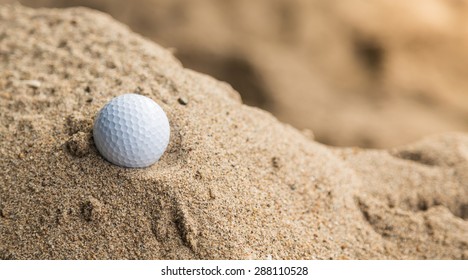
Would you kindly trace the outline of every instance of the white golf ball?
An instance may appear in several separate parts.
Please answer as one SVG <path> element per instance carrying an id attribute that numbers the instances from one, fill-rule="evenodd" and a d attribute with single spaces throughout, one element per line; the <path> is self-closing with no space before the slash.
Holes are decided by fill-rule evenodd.
<path id="1" fill-rule="evenodd" d="M 117 165 L 125 167 L 147 167 L 158 161 L 166 149 L 169 142 L 170 134 L 170 128 L 168 119 L 162 108 L 150 98 L 136 94 L 124 94 L 113 99 L 102 108 L 98 114 L 94 124 L 93 135 L 95 144 L 102 156 L 110 162 Z"/>

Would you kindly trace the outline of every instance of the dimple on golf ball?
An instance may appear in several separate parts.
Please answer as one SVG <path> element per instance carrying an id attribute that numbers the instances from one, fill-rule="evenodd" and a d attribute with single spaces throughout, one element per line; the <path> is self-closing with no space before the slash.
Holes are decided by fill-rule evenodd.
<path id="1" fill-rule="evenodd" d="M 168 119 L 162 108 L 150 98 L 141 95 L 129 93 L 119 96 L 113 99 L 109 102 L 99 111 L 94 124 L 93 135 L 95 144 L 102 156 L 110 162 L 119 166 L 137 168 L 147 167 L 158 161 L 166 149 L 169 142 L 170 134 L 170 128 Z"/>

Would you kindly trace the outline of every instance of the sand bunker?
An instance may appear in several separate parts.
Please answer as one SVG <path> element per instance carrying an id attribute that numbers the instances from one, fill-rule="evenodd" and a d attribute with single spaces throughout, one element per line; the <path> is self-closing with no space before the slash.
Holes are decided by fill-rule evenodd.
<path id="1" fill-rule="evenodd" d="M 468 259 L 468 134 L 451 134 L 436 136 L 406 147 L 390 150 L 341 149 L 324 146 L 261 110 L 243 105 L 238 94 L 229 85 L 183 68 L 170 52 L 136 35 L 106 15 L 83 8 L 62 10 L 30 9 L 16 5 L 0 6 L 0 259 L 49 259 L 89 259 L 179 259 L 260 259 L 435 258 Z M 91 131 L 93 120 L 100 107 L 113 97 L 126 92 L 135 92 L 150 97 L 159 103 L 168 114 L 172 132 L 168 150 L 159 163 L 147 169 L 124 169 L 106 162 L 94 148 Z"/>

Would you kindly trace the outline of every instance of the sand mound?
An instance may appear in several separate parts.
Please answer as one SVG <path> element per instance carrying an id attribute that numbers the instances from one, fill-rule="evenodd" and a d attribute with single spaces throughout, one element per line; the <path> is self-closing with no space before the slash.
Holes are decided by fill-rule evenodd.
<path id="1" fill-rule="evenodd" d="M 468 258 L 468 135 L 456 134 L 434 137 L 408 147 L 387 151 L 329 148 L 313 141 L 290 126 L 280 123 L 268 113 L 242 104 L 238 94 L 228 85 L 183 68 L 170 52 L 136 35 L 104 14 L 82 8 L 62 10 L 34 10 L 14 5 L 0 8 L 0 259 L 49 258 L 128 258 L 132 259 L 177 258 L 279 259 L 378 258 Z M 126 92 L 134 92 L 151 97 L 163 107 L 170 119 L 172 134 L 168 150 L 159 163 L 147 169 L 123 169 L 106 162 L 93 147 L 91 129 L 95 113 L 111 98 Z"/>

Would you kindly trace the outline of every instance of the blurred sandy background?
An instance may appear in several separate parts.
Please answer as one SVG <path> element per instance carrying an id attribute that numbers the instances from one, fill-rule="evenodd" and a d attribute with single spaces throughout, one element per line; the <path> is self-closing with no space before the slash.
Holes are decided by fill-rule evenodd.
<path id="1" fill-rule="evenodd" d="M 413 141 L 429 134 L 455 130 L 468 131 L 468 51 L 468 2 L 461 0 L 427 0 L 423 1 L 365 0 L 334 1 L 330 0 L 139 0 L 132 1 L 112 0 L 21 0 L 23 4 L 35 7 L 55 7 L 86 6 L 109 13 L 136 31 L 166 47 L 173 48 L 176 55 L 186 67 L 209 74 L 230 84 L 240 92 L 245 103 L 267 109 L 281 120 L 301 129 L 311 129 L 317 140 L 330 145 L 372 147 L 390 147 Z"/>

